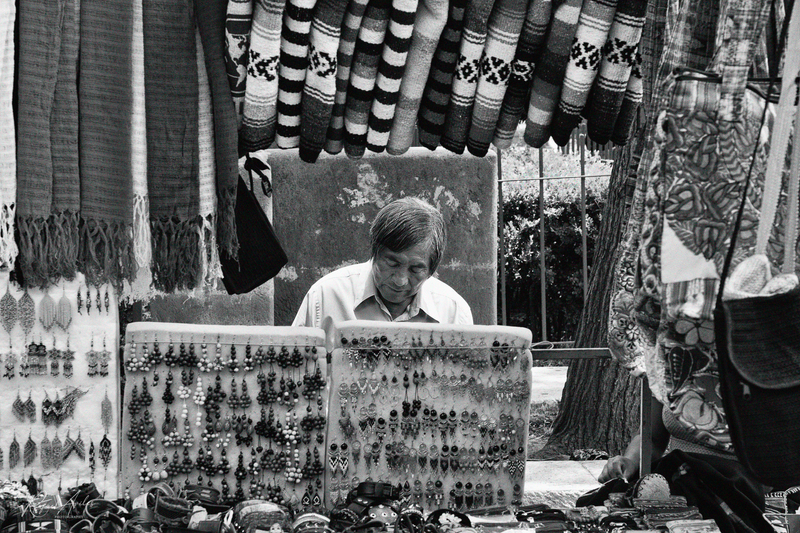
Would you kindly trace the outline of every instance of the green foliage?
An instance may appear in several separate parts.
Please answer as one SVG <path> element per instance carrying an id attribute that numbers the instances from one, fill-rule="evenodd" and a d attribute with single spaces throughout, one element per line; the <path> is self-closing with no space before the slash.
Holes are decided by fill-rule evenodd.
<path id="1" fill-rule="evenodd" d="M 580 179 L 546 180 L 544 190 L 545 264 L 547 327 L 547 339 L 551 341 L 572 341 L 583 305 L 581 198 Z M 543 339 L 541 328 L 540 249 L 540 226 L 539 181 L 504 183 L 503 193 L 504 199 L 503 211 L 505 250 L 506 290 L 509 325 L 526 327 L 532 330 L 534 341 Z M 590 272 L 603 207 L 606 197 L 608 178 L 586 179 L 586 220 L 588 263 Z M 538 151 L 530 149 L 514 151 L 513 147 L 503 153 L 504 179 L 510 179 L 515 175 L 538 175 Z M 545 176 L 581 175 L 578 156 L 566 156 L 557 152 L 545 151 Z M 610 173 L 610 164 L 592 159 L 592 166 L 586 165 L 586 174 Z"/>

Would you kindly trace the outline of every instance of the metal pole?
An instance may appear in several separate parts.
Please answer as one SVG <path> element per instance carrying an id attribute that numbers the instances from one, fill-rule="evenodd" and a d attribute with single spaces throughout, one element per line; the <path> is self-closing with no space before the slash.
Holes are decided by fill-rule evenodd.
<path id="1" fill-rule="evenodd" d="M 588 262 L 587 239 L 586 208 L 586 188 L 585 165 L 585 135 L 582 131 L 578 137 L 580 146 L 581 192 L 581 217 L 582 237 L 581 241 L 582 261 L 583 287 L 583 301 L 585 306 L 587 301 L 588 287 Z"/>
<path id="2" fill-rule="evenodd" d="M 499 230 L 500 252 L 500 273 L 501 295 L 501 325 L 507 325 L 507 309 L 506 276 L 505 264 L 506 254 L 506 249 L 504 235 L 504 202 L 502 178 L 502 152 L 498 147 L 496 151 L 497 155 L 498 191 Z"/>
<path id="3" fill-rule="evenodd" d="M 540 209 L 540 280 L 541 302 L 541 312 L 542 340 L 547 340 L 546 292 L 546 281 L 545 240 L 545 228 L 544 181 L 539 181 Z M 539 148 L 539 176 L 542 177 L 544 173 L 543 157 L 544 153 L 542 148 Z"/>

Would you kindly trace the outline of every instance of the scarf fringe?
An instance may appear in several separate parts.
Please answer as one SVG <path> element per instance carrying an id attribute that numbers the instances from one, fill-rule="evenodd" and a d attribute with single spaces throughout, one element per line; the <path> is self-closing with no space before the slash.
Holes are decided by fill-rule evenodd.
<path id="1" fill-rule="evenodd" d="M 217 245 L 217 241 L 215 229 L 216 221 L 214 215 L 209 215 L 202 218 L 203 224 L 199 230 L 200 236 L 200 248 L 203 252 L 203 260 L 201 274 L 199 281 L 200 288 L 204 290 L 213 290 L 216 286 L 217 280 L 222 277 L 222 272 Z"/>
<path id="2" fill-rule="evenodd" d="M 16 243 L 14 230 L 15 226 L 15 203 L 8 203 L 0 206 L 0 267 L 7 269 L 13 268 L 18 252 L 18 248 Z"/>
<path id="3" fill-rule="evenodd" d="M 26 286 L 45 288 L 56 283 L 61 278 L 71 280 L 75 278 L 78 265 L 79 237 L 79 217 L 77 213 L 66 211 L 52 214 L 46 218 L 25 216 L 17 218 L 16 223 L 19 236 L 19 264 Z"/>
<path id="4" fill-rule="evenodd" d="M 134 253 L 133 238 L 133 232 L 130 226 L 121 222 L 111 222 L 94 219 L 82 219 L 80 230 L 80 270 L 84 273 L 87 283 L 97 286 L 108 283 L 116 289 L 118 294 L 121 290 L 123 280 L 131 280 L 135 277 L 138 267 Z"/>
<path id="5" fill-rule="evenodd" d="M 152 256 L 150 224 L 149 219 L 149 200 L 147 196 L 135 194 L 133 198 L 133 245 L 134 255 L 136 262 L 139 266 L 149 266 Z"/>
<path id="6" fill-rule="evenodd" d="M 203 225 L 202 217 L 197 216 L 187 220 L 181 220 L 176 217 L 169 218 L 165 217 L 151 220 L 151 227 L 153 243 L 153 282 L 156 290 L 169 293 L 179 290 L 190 290 L 195 288 L 202 270 L 201 262 L 200 231 Z"/>
<path id="7" fill-rule="evenodd" d="M 217 244 L 219 248 L 219 253 L 223 254 L 227 257 L 237 259 L 239 246 L 236 227 L 235 214 L 235 209 L 237 190 L 236 184 L 232 187 L 218 190 L 217 201 Z"/>

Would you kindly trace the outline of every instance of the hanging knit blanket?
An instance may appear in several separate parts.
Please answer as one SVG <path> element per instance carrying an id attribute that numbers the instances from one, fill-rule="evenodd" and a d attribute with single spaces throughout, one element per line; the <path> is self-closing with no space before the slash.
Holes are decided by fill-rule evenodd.
<path id="1" fill-rule="evenodd" d="M 528 145 L 538 148 L 545 144 L 550 136 L 550 124 L 555 109 L 558 103 L 566 69 L 569 59 L 571 46 L 574 40 L 582 4 L 582 0 L 566 0 L 554 10 L 545 48 L 539 61 L 536 66 L 527 117 L 524 138 Z"/>
<path id="2" fill-rule="evenodd" d="M 481 64 L 481 72 L 477 87 L 467 145 L 468 151 L 479 158 L 485 156 L 492 140 L 511 72 L 511 67 L 524 21 L 526 17 L 527 0 L 498 0 L 491 15 L 483 58 Z"/>
<path id="3" fill-rule="evenodd" d="M 285 149 L 298 147 L 300 142 L 301 102 L 308 62 L 308 48 L 311 24 L 316 0 L 287 0 L 281 35 L 279 68 L 276 142 L 279 147 Z"/>
<path id="4" fill-rule="evenodd" d="M 194 14 L 189 3 L 166 0 L 144 0 L 143 7 L 146 103 L 147 115 L 148 190 L 153 241 L 153 278 L 156 289 L 167 292 L 194 287 L 200 271 L 200 245 L 199 232 L 202 222 L 199 214 L 198 91 Z"/>
<path id="5" fill-rule="evenodd" d="M 220 29 L 225 23 L 226 0 L 206 0 L 196 3 L 196 12 L 197 24 L 204 52 L 204 62 L 210 91 L 213 119 L 213 147 L 215 186 L 216 197 L 215 204 L 216 218 L 210 222 L 217 224 L 211 233 L 216 233 L 216 243 L 221 251 L 229 256 L 236 257 L 238 252 L 238 241 L 235 226 L 235 202 L 238 179 L 237 119 L 235 109 L 231 104 L 232 98 L 226 80 L 226 71 L 224 59 L 224 37 Z"/>
<path id="6" fill-rule="evenodd" d="M 8 269 L 12 267 L 17 255 L 17 247 L 14 235 L 14 221 L 16 206 L 16 161 L 15 128 L 12 101 L 14 78 L 14 31 L 16 15 L 15 2 L 0 2 L 0 268 Z"/>
<path id="7" fill-rule="evenodd" d="M 451 0 L 448 14 L 448 18 L 435 52 L 427 82 L 423 94 L 418 117 L 418 130 L 420 144 L 432 150 L 438 147 L 446 117 L 452 86 L 453 77 L 458 60 L 462 30 L 464 25 L 464 16 L 466 8 L 466 0 Z"/>
<path id="8" fill-rule="evenodd" d="M 626 145 L 629 139 L 631 131 L 636 118 L 639 107 L 643 97 L 643 80 L 641 70 L 642 58 L 640 53 L 636 53 L 636 62 L 632 68 L 631 73 L 617 118 L 611 140 L 615 145 Z"/>
<path id="9" fill-rule="evenodd" d="M 364 13 L 369 0 L 350 0 L 348 4 L 343 22 L 337 55 L 336 90 L 330 123 L 327 132 L 325 151 L 331 154 L 338 154 L 343 149 L 344 131 L 344 119 L 350 74 L 356 42 Z"/>
<path id="10" fill-rule="evenodd" d="M 371 0 L 366 9 L 356 44 L 348 88 L 344 122 L 345 128 L 344 147 L 348 157 L 356 159 L 362 157 L 365 151 L 368 128 L 368 118 L 374 93 L 374 89 L 383 43 L 388 25 L 391 6 L 391 0 Z"/>
<path id="11" fill-rule="evenodd" d="M 280 34 L 285 0 L 255 0 L 246 70 L 247 78 L 241 132 L 241 145 L 247 151 L 255 151 L 268 148 L 274 141 L 277 117 L 278 75 L 278 67 L 280 51 Z"/>
<path id="12" fill-rule="evenodd" d="M 133 7 L 130 0 L 81 0 L 80 25 L 80 76 L 79 80 L 80 126 L 81 239 L 80 264 L 88 282 L 92 284 L 116 283 L 132 278 L 136 272 L 133 248 L 133 197 L 131 167 L 131 115 L 132 97 L 131 58 Z"/>
<path id="13" fill-rule="evenodd" d="M 481 72 L 488 26 L 488 21 L 495 0 L 468 0 L 467 6 L 464 18 L 464 27 L 460 47 L 460 52 L 455 72 L 450 99 L 441 142 L 442 146 L 455 153 L 460 154 L 464 151 L 469 131 L 473 105 L 479 77 Z"/>
<path id="14" fill-rule="evenodd" d="M 239 123 L 241 123 L 245 98 L 248 60 L 250 45 L 250 37 L 253 14 L 253 0 L 228 0 L 225 25 L 225 45 L 224 56 L 230 89 Z"/>
<path id="15" fill-rule="evenodd" d="M 631 73 L 636 61 L 636 57 L 644 23 L 648 0 L 620 0 L 607 41 L 603 48 L 603 57 L 598 75 L 595 81 L 586 110 L 588 136 L 597 143 L 604 144 L 609 141 L 614 132 L 614 125 L 621 107 Z"/>
<path id="16" fill-rule="evenodd" d="M 49 2 L 21 0 L 18 13 L 19 25 L 18 86 L 26 88 L 18 93 L 17 160 L 17 229 L 19 233 L 19 267 L 25 283 L 35 286 L 45 286 L 61 277 L 72 279 L 76 271 L 79 245 L 78 214 L 80 207 L 80 185 L 76 147 L 78 143 L 78 114 L 76 72 L 78 31 L 77 18 L 78 4 L 73 0 L 60 0 Z M 60 170 L 56 175 L 54 165 Z"/>
<path id="17" fill-rule="evenodd" d="M 511 67 L 511 74 L 508 87 L 505 93 L 492 143 L 499 149 L 504 149 L 510 146 L 521 119 L 524 115 L 527 108 L 534 71 L 534 67 L 544 43 L 552 11 L 552 0 L 530 0 L 523 28 Z"/>
<path id="18" fill-rule="evenodd" d="M 316 6 L 310 32 L 309 55 L 309 62 L 306 74 L 302 100 L 302 111 L 299 154 L 302 160 L 311 163 L 316 161 L 325 143 L 328 127 L 330 123 L 336 94 L 337 72 L 336 62 L 342 23 L 348 3 L 347 0 L 320 0 Z"/>
<path id="19" fill-rule="evenodd" d="M 566 71 L 559 104 L 555 111 L 551 126 L 551 134 L 555 142 L 561 146 L 566 145 L 573 131 L 581 121 L 581 112 L 586 103 L 600 64 L 602 49 L 607 40 L 616 10 L 617 0 L 585 0 L 580 15 L 574 43 L 571 48 L 570 58 Z"/>
<path id="20" fill-rule="evenodd" d="M 418 0 L 393 0 L 390 20 L 379 66 L 374 98 L 368 121 L 367 147 L 371 151 L 379 153 L 385 150 L 393 120 L 412 36 Z"/>
<path id="21" fill-rule="evenodd" d="M 431 64 L 435 50 L 447 20 L 448 6 L 447 0 L 422 0 L 419 4 L 415 20 L 411 43 L 407 59 L 407 63 L 399 91 L 399 96 L 386 151 L 393 155 L 400 155 L 406 152 L 413 143 L 416 121 L 426 81 L 430 72 Z"/>

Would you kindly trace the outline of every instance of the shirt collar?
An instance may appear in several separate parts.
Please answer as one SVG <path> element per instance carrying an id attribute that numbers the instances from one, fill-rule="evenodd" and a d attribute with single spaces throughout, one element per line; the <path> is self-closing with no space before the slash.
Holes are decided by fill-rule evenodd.
<path id="1" fill-rule="evenodd" d="M 409 317 L 414 317 L 420 310 L 437 322 L 442 322 L 431 294 L 425 290 L 425 286 L 426 280 L 406 310 Z M 359 296 L 355 302 L 354 309 L 357 308 L 372 297 L 380 307 L 388 314 L 390 314 L 383 303 L 379 298 L 372 274 L 372 260 L 365 263 L 366 267 L 362 274 L 359 282 L 362 288 Z"/>

